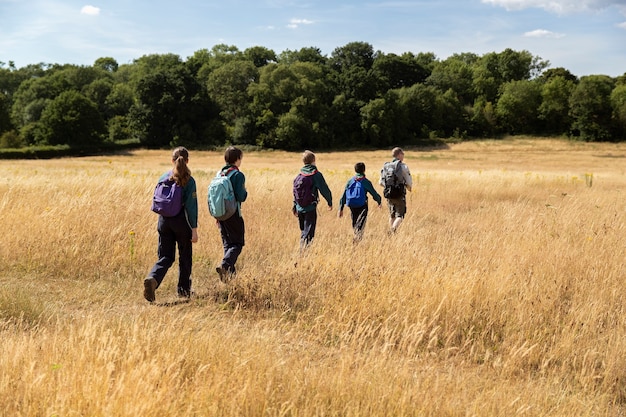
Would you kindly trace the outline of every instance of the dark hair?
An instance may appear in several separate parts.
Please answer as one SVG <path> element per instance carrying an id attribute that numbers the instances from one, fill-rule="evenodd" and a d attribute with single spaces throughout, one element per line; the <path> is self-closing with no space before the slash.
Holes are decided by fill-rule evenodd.
<path id="1" fill-rule="evenodd" d="M 172 172 L 172 177 L 177 184 L 183 187 L 185 187 L 191 176 L 191 172 L 187 165 L 189 158 L 189 153 L 187 149 L 181 146 L 174 149 L 172 153 L 172 160 L 174 163 L 174 168 Z"/>
<path id="2" fill-rule="evenodd" d="M 224 155 L 224 159 L 227 164 L 233 164 L 238 160 L 242 158 L 243 154 L 242 150 L 233 146 L 229 146 L 225 151 Z"/>
<path id="3" fill-rule="evenodd" d="M 355 164 L 354 169 L 356 173 L 363 174 L 365 173 L 365 165 L 363 162 L 359 162 Z"/>

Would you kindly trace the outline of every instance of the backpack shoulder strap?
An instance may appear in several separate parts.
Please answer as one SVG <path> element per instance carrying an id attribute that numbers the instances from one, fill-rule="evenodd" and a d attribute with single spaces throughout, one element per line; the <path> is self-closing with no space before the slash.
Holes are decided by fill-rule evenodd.
<path id="1" fill-rule="evenodd" d="M 399 182 L 404 183 L 404 178 L 402 174 L 402 162 L 399 160 L 397 160 L 393 163 L 395 163 L 395 167 L 394 172 L 396 177 Z"/>
<path id="2" fill-rule="evenodd" d="M 237 172 L 238 170 L 238 168 L 234 166 L 231 166 L 230 168 L 225 171 L 222 171 L 220 172 L 221 176 L 227 176 L 230 178 L 236 170 Z"/>

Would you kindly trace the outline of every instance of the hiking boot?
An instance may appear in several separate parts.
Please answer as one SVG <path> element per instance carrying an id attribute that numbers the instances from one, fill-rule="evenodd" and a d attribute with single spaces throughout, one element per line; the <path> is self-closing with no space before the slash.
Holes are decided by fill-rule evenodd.
<path id="1" fill-rule="evenodd" d="M 144 297 L 147 301 L 152 302 L 156 301 L 155 300 L 155 291 L 157 286 L 157 282 L 156 279 L 152 278 L 146 278 L 144 281 Z"/>
<path id="2" fill-rule="evenodd" d="M 224 282 L 225 284 L 228 280 L 227 276 L 228 274 L 228 272 L 226 268 L 219 266 L 221 267 L 216 267 L 216 272 L 218 273 L 220 281 Z"/>
<path id="3" fill-rule="evenodd" d="M 223 266 L 215 268 L 217 273 L 218 273 L 220 281 L 224 282 L 222 283 L 227 283 L 231 280 L 232 280 L 234 275 L 234 271 L 232 271 L 227 267 Z"/>
<path id="4" fill-rule="evenodd" d="M 195 291 L 192 289 L 188 291 L 182 290 L 179 289 L 177 292 L 177 296 L 180 298 L 190 298 L 193 296 L 195 296 Z"/>

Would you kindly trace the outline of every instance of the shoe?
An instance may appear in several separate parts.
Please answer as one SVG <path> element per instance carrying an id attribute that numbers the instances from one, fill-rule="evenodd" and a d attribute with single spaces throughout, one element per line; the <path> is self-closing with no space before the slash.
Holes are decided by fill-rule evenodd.
<path id="1" fill-rule="evenodd" d="M 155 291 L 157 286 L 157 282 L 156 279 L 152 278 L 146 278 L 144 281 L 144 297 L 147 301 L 152 302 L 156 301 L 155 300 Z"/>
<path id="2" fill-rule="evenodd" d="M 190 298 L 195 295 L 195 291 L 194 290 L 184 291 L 178 290 L 177 295 L 180 298 Z"/>
<path id="3" fill-rule="evenodd" d="M 234 272 L 229 270 L 227 267 L 222 266 L 216 268 L 216 272 L 218 273 L 220 281 L 224 283 L 228 283 L 233 278 L 234 274 Z"/>
<path id="4" fill-rule="evenodd" d="M 216 272 L 218 273 L 220 281 L 224 282 L 225 284 L 227 281 L 227 275 L 228 273 L 226 269 L 226 268 L 221 267 L 216 267 Z"/>

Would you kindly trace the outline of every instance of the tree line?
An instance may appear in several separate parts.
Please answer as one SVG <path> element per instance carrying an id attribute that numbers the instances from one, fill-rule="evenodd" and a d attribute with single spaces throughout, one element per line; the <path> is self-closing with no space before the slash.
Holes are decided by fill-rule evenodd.
<path id="1" fill-rule="evenodd" d="M 626 76 L 591 75 L 578 77 L 564 68 L 548 69 L 550 63 L 526 51 L 507 50 L 485 54 L 459 53 L 442 60 L 431 53 L 384 54 L 365 42 L 353 42 L 337 48 L 328 57 L 313 46 L 279 53 L 258 45 L 241 51 L 237 47 L 223 44 L 197 51 L 185 60 L 174 54 L 146 55 L 122 65 L 110 57 L 99 58 L 90 66 L 39 63 L 16 68 L 13 63 L 0 63 L 0 147 L 15 148 L 43 145 L 66 145 L 79 148 L 132 140 L 146 147 L 191 146 L 205 148 L 233 144 L 292 150 L 305 148 L 386 147 L 398 144 L 417 145 L 441 138 L 467 139 L 512 134 L 563 136 L 586 141 L 622 141 L 626 132 Z"/>

